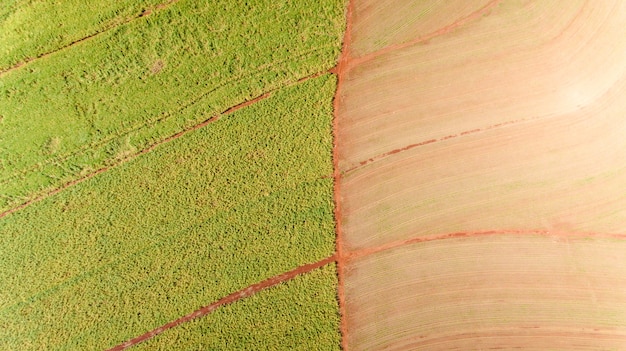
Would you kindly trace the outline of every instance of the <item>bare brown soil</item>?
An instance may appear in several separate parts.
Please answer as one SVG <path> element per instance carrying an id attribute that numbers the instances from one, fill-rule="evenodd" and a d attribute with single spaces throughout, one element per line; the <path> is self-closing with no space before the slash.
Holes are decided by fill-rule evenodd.
<path id="1" fill-rule="evenodd" d="M 468 232 L 461 232 L 447 233 L 423 237 L 421 236 L 394 242 L 390 242 L 380 246 L 370 247 L 360 250 L 353 251 L 345 254 L 344 260 L 352 260 L 401 247 L 407 245 L 447 239 L 471 238 L 475 237 L 492 236 L 507 234 L 512 234 L 520 236 L 542 236 L 547 237 L 556 242 L 565 242 L 570 239 L 589 239 L 593 238 L 616 239 L 626 239 L 626 234 L 622 233 L 584 233 L 586 232 L 577 233 L 553 231 L 541 229 L 533 230 L 511 230 L 501 229 L 499 230 L 488 230 Z"/>
<path id="2" fill-rule="evenodd" d="M 121 351 L 133 346 L 162 333 L 167 330 L 205 315 L 224 305 L 230 304 L 239 300 L 250 296 L 260 291 L 292 279 L 299 275 L 304 274 L 333 262 L 336 260 L 335 254 L 317 262 L 303 265 L 293 270 L 267 279 L 263 281 L 249 286 L 231 294 L 209 305 L 203 307 L 193 312 L 152 330 L 144 334 L 109 349 L 107 351 Z"/>
<path id="3" fill-rule="evenodd" d="M 450 237 L 444 240 L 415 243 L 357 258 L 348 264 L 351 273 L 346 280 L 347 309 L 350 327 L 348 344 L 354 350 L 406 350 L 411 349 L 444 350 L 477 350 L 490 347 L 509 349 L 538 349 L 549 350 L 558 345 L 560 350 L 598 350 L 600 345 L 622 350 L 626 343 L 624 323 L 626 316 L 626 270 L 623 263 L 626 258 L 626 240 L 613 238 L 594 238 L 524 234 L 512 232 L 495 235 Z"/>
<path id="4" fill-rule="evenodd" d="M 360 44 L 374 44 L 379 50 L 352 48 L 357 57 L 351 61 L 351 65 L 355 66 L 390 52 L 418 44 L 427 42 L 436 37 L 447 34 L 469 22 L 477 19 L 486 14 L 502 0 L 483 1 L 485 6 L 480 7 L 476 1 L 458 0 L 454 1 L 446 0 L 439 1 L 407 2 L 400 4 L 388 1 L 379 1 L 375 3 L 366 1 L 360 2 L 364 8 L 359 14 L 361 19 L 357 34 L 364 36 L 364 40 L 359 41 Z M 449 17 L 457 13 L 462 16 L 450 23 L 446 23 Z M 379 15 L 386 14 L 385 18 L 393 23 L 382 23 Z M 437 16 L 436 13 L 445 13 L 449 16 Z M 383 37 L 373 41 L 372 36 Z M 412 8 L 405 12 L 404 5 Z M 412 16 L 415 12 L 419 12 L 421 16 Z M 387 43 L 385 47 L 380 47 L 382 43 Z M 416 11 L 415 6 L 422 7 Z M 397 29 L 390 33 L 390 29 Z M 428 12 L 432 15 L 423 15 Z M 367 33 L 374 30 L 374 33 Z"/>
<path id="5" fill-rule="evenodd" d="M 598 331 L 591 328 L 578 328 L 570 330 L 563 328 L 550 329 L 530 326 L 526 327 L 514 328 L 484 332 L 470 332 L 444 336 L 426 340 L 417 340 L 410 341 L 397 350 L 417 350 L 422 349 L 447 351 L 452 350 L 466 351 L 469 344 L 479 350 L 523 349 L 529 351 L 568 351 L 572 350 L 571 345 L 577 345 L 576 350 L 586 350 L 590 351 L 605 350 L 620 350 L 626 342 L 626 335 L 618 332 L 604 331 Z"/>
<path id="6" fill-rule="evenodd" d="M 475 349 L 576 350 L 621 349 L 626 347 L 626 283 L 623 265 L 626 240 L 626 131 L 623 119 L 626 109 L 626 46 L 623 37 L 626 3 L 616 0 L 601 2 L 574 0 L 570 2 L 524 0 L 395 2 L 355 0 L 349 66 L 343 71 L 336 127 L 341 135 L 338 152 L 343 270 L 347 346 L 352 350 L 462 350 Z"/>

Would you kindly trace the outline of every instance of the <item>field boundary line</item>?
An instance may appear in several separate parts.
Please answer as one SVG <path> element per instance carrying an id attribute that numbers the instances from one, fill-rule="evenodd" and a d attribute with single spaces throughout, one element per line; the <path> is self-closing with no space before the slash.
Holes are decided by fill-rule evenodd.
<path id="1" fill-rule="evenodd" d="M 377 155 L 365 160 L 361 161 L 356 165 L 349 168 L 342 173 L 345 174 L 352 172 L 362 167 L 390 156 L 399 153 L 418 147 L 460 137 L 467 135 L 474 134 L 491 130 L 506 126 L 518 124 L 544 118 L 543 116 L 537 116 L 537 117 L 517 119 L 503 122 L 487 126 L 488 127 L 477 128 L 437 138 L 433 138 L 412 144 Z"/>
<path id="2" fill-rule="evenodd" d="M 409 239 L 395 241 L 375 247 L 354 250 L 346 255 L 346 259 L 351 260 L 358 259 L 363 257 L 413 244 L 451 239 L 480 237 L 504 235 L 525 236 L 537 236 L 550 237 L 560 242 L 575 238 L 598 238 L 621 239 L 626 239 L 626 233 L 608 233 L 586 232 L 572 232 L 542 229 L 496 229 L 492 230 L 484 230 L 460 232 L 455 232 L 425 236 L 414 237 Z"/>
<path id="3" fill-rule="evenodd" d="M 108 351 L 119 351 L 124 350 L 160 334 L 167 330 L 182 324 L 204 316 L 223 306 L 253 295 L 260 291 L 290 280 L 300 275 L 307 273 L 336 261 L 336 255 L 332 255 L 319 261 L 302 265 L 292 270 L 269 278 L 232 293 L 210 304 L 177 319 L 169 322 L 146 333 L 122 343 L 107 350 Z"/>
<path id="4" fill-rule="evenodd" d="M 466 16 L 457 19 L 453 22 L 439 29 L 425 35 L 416 38 L 407 42 L 397 44 L 393 44 L 365 55 L 353 59 L 351 63 L 348 67 L 348 70 L 387 53 L 409 47 L 426 42 L 436 37 L 447 34 L 460 27 L 480 17 L 489 13 L 489 11 L 499 4 L 502 0 L 491 0 L 482 7 Z"/>
<path id="5" fill-rule="evenodd" d="M 8 215 L 23 209 L 33 204 L 58 193 L 66 189 L 89 179 L 108 170 L 119 166 L 137 157 L 147 153 L 162 145 L 179 138 L 188 133 L 194 131 L 220 119 L 220 117 L 233 113 L 242 108 L 252 105 L 269 97 L 278 90 L 312 79 L 316 78 L 329 73 L 329 70 L 324 70 L 302 78 L 294 82 L 286 84 L 282 86 L 274 88 L 254 98 L 230 107 L 222 112 L 211 117 L 197 124 L 178 132 L 151 145 L 121 160 L 113 165 L 102 167 L 80 178 L 75 179 L 32 199 L 12 208 L 0 213 L 0 219 Z"/>
<path id="6" fill-rule="evenodd" d="M 340 141 L 339 122 L 339 108 L 342 102 L 341 90 L 345 76 L 350 60 L 350 49 L 352 25 L 353 1 L 348 0 L 345 9 L 346 26 L 343 39 L 341 52 L 339 56 L 338 62 L 333 71 L 336 75 L 337 81 L 335 95 L 333 99 L 333 121 L 332 125 L 333 143 L 332 157 L 333 161 L 333 189 L 334 213 L 336 237 L 335 242 L 335 250 L 337 258 L 337 276 L 338 282 L 337 291 L 340 319 L 341 349 L 344 351 L 348 351 L 347 339 L 348 329 L 345 293 L 345 261 L 343 244 L 341 202 L 341 172 L 339 166 L 339 145 Z"/>
<path id="7" fill-rule="evenodd" d="M 56 53 L 72 47 L 114 29 L 132 22 L 136 20 L 150 15 L 157 10 L 162 10 L 178 2 L 180 0 L 170 0 L 165 2 L 164 2 L 145 9 L 139 14 L 117 23 L 111 25 L 84 37 L 76 40 L 57 48 L 47 52 L 41 53 L 34 57 L 28 58 L 15 64 L 12 66 L 0 71 L 0 78 L 7 73 L 11 72 L 39 59 L 47 57 Z"/>

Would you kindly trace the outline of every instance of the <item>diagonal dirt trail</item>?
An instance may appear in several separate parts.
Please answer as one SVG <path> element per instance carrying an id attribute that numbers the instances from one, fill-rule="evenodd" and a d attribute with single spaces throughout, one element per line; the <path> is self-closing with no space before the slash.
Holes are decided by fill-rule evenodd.
<path id="1" fill-rule="evenodd" d="M 152 14 L 156 10 L 162 10 L 179 1 L 180 0 L 171 0 L 159 4 L 145 10 L 139 14 L 133 17 L 130 17 L 120 22 L 95 32 L 87 36 L 73 41 L 68 44 L 47 52 L 42 53 L 33 58 L 29 58 L 16 64 L 13 66 L 0 71 L 0 77 L 7 73 L 17 69 L 39 59 L 47 57 L 59 52 L 70 48 L 105 33 L 118 27 L 129 23 L 140 18 L 146 17 Z"/>
<path id="2" fill-rule="evenodd" d="M 26 202 L 18 206 L 0 213 L 0 219 L 10 214 L 25 208 L 48 197 L 56 194 L 66 189 L 107 171 L 110 169 L 120 165 L 133 159 L 138 156 L 145 154 L 164 144 L 176 139 L 188 133 L 203 127 L 219 119 L 220 116 L 229 114 L 250 105 L 267 98 L 271 95 L 271 91 L 255 98 L 231 107 L 220 114 L 213 116 L 206 120 L 200 123 L 166 138 L 146 148 L 141 150 L 118 163 L 114 165 L 101 168 L 81 178 L 71 181 L 40 196 Z"/>
<path id="3" fill-rule="evenodd" d="M 530 229 L 526 230 L 516 229 L 497 229 L 495 230 L 469 231 L 465 232 L 456 232 L 417 237 L 392 242 L 382 245 L 353 251 L 346 255 L 345 259 L 352 260 L 389 250 L 412 244 L 450 239 L 474 237 L 493 236 L 509 234 L 514 235 L 534 235 L 552 237 L 561 240 L 566 240 L 569 238 L 603 238 L 626 239 L 626 234 L 616 233 L 577 232 L 567 232 L 542 229 Z"/>
<path id="4" fill-rule="evenodd" d="M 499 4 L 502 0 L 491 0 L 491 1 L 479 9 L 462 18 L 455 20 L 454 22 L 426 35 L 418 37 L 410 41 L 398 44 L 394 44 L 360 57 L 352 59 L 347 69 L 348 70 L 365 62 L 370 61 L 380 56 L 393 51 L 409 47 L 421 43 L 426 42 L 436 37 L 447 34 L 460 27 L 472 21 L 477 19 L 486 14 L 493 8 Z"/>
<path id="5" fill-rule="evenodd" d="M 333 121 L 333 182 L 334 212 L 336 235 L 336 254 L 337 258 L 338 292 L 337 290 L 340 318 L 341 346 L 344 351 L 348 351 L 347 342 L 347 335 L 348 331 L 346 311 L 345 292 L 345 272 L 344 249 L 342 229 L 341 196 L 340 186 L 341 176 L 341 172 L 339 166 L 339 150 L 340 144 L 339 119 L 339 108 L 342 102 L 341 91 L 345 76 L 350 60 L 349 48 L 351 40 L 352 19 L 353 7 L 353 0 L 348 0 L 346 8 L 346 24 L 340 57 L 336 66 L 333 72 L 337 77 L 337 83 L 335 95 L 333 101 L 333 108 L 334 112 Z"/>
<path id="6" fill-rule="evenodd" d="M 0 219 L 6 216 L 23 209 L 31 205 L 58 193 L 66 189 L 96 176 L 131 160 L 137 157 L 147 153 L 162 145 L 179 138 L 191 132 L 206 126 L 211 123 L 217 121 L 221 116 L 225 116 L 245 107 L 252 105 L 269 97 L 275 92 L 280 89 L 312 79 L 316 78 L 324 74 L 330 73 L 327 71 L 321 71 L 305 77 L 301 78 L 295 82 L 278 87 L 264 93 L 252 99 L 230 107 L 222 112 L 209 118 L 202 122 L 193 126 L 183 130 L 129 156 L 114 165 L 103 167 L 78 179 L 73 180 L 57 188 L 51 190 L 39 196 L 25 202 L 17 206 L 0 213 Z"/>
<path id="7" fill-rule="evenodd" d="M 392 155 L 418 147 L 463 136 L 483 132 L 502 127 L 531 121 L 532 120 L 539 119 L 540 117 L 529 118 L 507 121 L 484 127 L 461 132 L 456 134 L 452 134 L 437 138 L 431 139 L 408 145 L 404 147 L 392 150 L 372 157 L 366 160 L 359 162 L 360 163 L 344 171 L 343 174 L 346 174 L 367 165 Z"/>
<path id="8" fill-rule="evenodd" d="M 230 294 L 216 301 L 193 312 L 143 334 L 109 349 L 106 351 L 121 351 L 140 343 L 164 332 L 181 324 L 203 316 L 223 306 L 237 301 L 255 294 L 260 291 L 287 281 L 316 269 L 336 261 L 336 256 L 333 255 L 316 262 L 303 265 L 292 270 L 267 279 Z"/>

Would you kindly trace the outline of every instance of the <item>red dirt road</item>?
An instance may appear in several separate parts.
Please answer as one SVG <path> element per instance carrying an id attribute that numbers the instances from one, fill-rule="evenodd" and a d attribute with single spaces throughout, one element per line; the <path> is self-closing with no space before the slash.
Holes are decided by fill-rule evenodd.
<path id="1" fill-rule="evenodd" d="M 222 306 L 229 304 L 252 295 L 262 290 L 292 279 L 299 275 L 306 273 L 336 261 L 336 256 L 334 255 L 317 262 L 303 265 L 293 270 L 267 279 L 261 282 L 252 285 L 231 294 L 209 305 L 203 307 L 191 313 L 152 330 L 146 333 L 109 349 L 107 351 L 121 351 L 133 346 L 162 333 L 167 330 L 175 327 L 181 324 L 203 316 Z"/>
<path id="2" fill-rule="evenodd" d="M 338 288 L 337 292 L 340 316 L 341 346 L 344 351 L 348 350 L 347 338 L 348 328 L 346 310 L 344 282 L 345 278 L 345 270 L 344 247 L 342 229 L 342 211 L 341 206 L 342 202 L 341 193 L 341 172 L 339 166 L 339 151 L 341 139 L 338 121 L 339 121 L 338 111 L 343 102 L 341 94 L 341 88 L 344 83 L 345 72 L 349 64 L 350 58 L 349 48 L 351 44 L 353 1 L 348 0 L 346 8 L 346 27 L 343 40 L 341 53 L 337 64 L 333 72 L 337 77 L 337 85 L 333 103 L 334 107 L 333 126 L 333 182 L 334 212 L 336 236 L 336 241 L 335 245 L 337 260 Z"/>

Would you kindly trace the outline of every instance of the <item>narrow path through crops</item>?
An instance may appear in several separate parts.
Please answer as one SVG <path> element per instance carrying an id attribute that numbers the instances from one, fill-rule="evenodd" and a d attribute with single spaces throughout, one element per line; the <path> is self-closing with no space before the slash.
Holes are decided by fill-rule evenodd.
<path id="1" fill-rule="evenodd" d="M 328 264 L 336 261 L 336 254 L 322 260 L 312 263 L 300 266 L 292 270 L 270 278 L 258 283 L 249 286 L 233 293 L 209 305 L 203 307 L 193 312 L 152 330 L 144 334 L 109 349 L 108 351 L 121 351 L 133 346 L 162 333 L 167 330 L 177 326 L 181 324 L 203 316 L 222 306 L 229 304 L 250 296 L 260 291 L 295 278 L 299 275 L 304 274 Z"/>
<path id="2" fill-rule="evenodd" d="M 309 272 L 332 262 L 337 262 L 338 280 L 338 300 L 341 318 L 342 349 L 347 351 L 347 344 L 345 336 L 347 332 L 343 279 L 343 268 L 344 257 L 341 230 L 340 187 L 339 181 L 341 174 L 338 164 L 338 143 L 339 139 L 337 117 L 338 106 L 341 102 L 340 89 L 345 72 L 349 65 L 349 50 L 352 6 L 352 1 L 348 1 L 346 13 L 346 28 L 340 57 L 337 66 L 329 71 L 321 72 L 300 79 L 297 83 L 317 77 L 326 73 L 332 73 L 337 75 L 337 88 L 334 103 L 335 115 L 333 121 L 334 144 L 333 149 L 333 165 L 334 193 L 336 229 L 336 253 L 332 256 L 317 262 L 301 266 L 293 270 L 271 278 L 233 293 L 213 303 L 180 318 L 109 349 L 108 351 L 121 351 L 153 337 L 181 324 L 203 316 L 222 306 L 250 296 L 264 289 L 292 279 L 301 274 Z M 221 114 L 210 119 L 188 130 L 183 131 L 139 153 L 141 154 L 149 151 L 161 144 L 174 139 L 216 120 L 221 115 L 230 113 L 269 97 L 271 91 L 254 99 L 235 106 L 228 109 Z M 31 203 L 27 203 L 16 209 L 0 214 L 0 218 L 8 214 L 26 206 Z M 69 184 L 72 185 L 90 177 L 89 176 Z M 104 172 L 108 168 L 104 168 L 93 174 Z"/>
<path id="3" fill-rule="evenodd" d="M 18 63 L 12 67 L 0 71 L 0 77 L 7 73 L 15 70 L 29 63 L 39 59 L 44 58 L 56 53 L 72 47 L 109 31 L 143 17 L 149 16 L 155 10 L 161 10 L 179 1 L 180 0 L 170 0 L 145 10 L 141 13 L 133 17 L 128 18 L 121 22 L 93 33 L 85 37 L 76 40 L 68 44 L 48 52 L 42 53 L 33 58 L 29 58 L 24 61 Z"/>
<path id="4" fill-rule="evenodd" d="M 119 165 L 129 161 L 139 156 L 149 152 L 161 145 L 174 140 L 188 133 L 203 127 L 219 119 L 221 116 L 230 114 L 240 109 L 251 105 L 267 98 L 274 92 L 281 88 L 316 78 L 324 74 L 329 73 L 329 71 L 321 71 L 299 79 L 297 82 L 273 89 L 261 95 L 249 100 L 230 107 L 221 113 L 211 117 L 200 123 L 181 131 L 158 142 L 133 154 L 113 165 L 101 168 L 80 178 L 67 183 L 40 196 L 26 202 L 18 206 L 0 213 L 1 218 L 25 208 L 32 204 L 40 201 L 63 190 L 80 183 Z"/>

